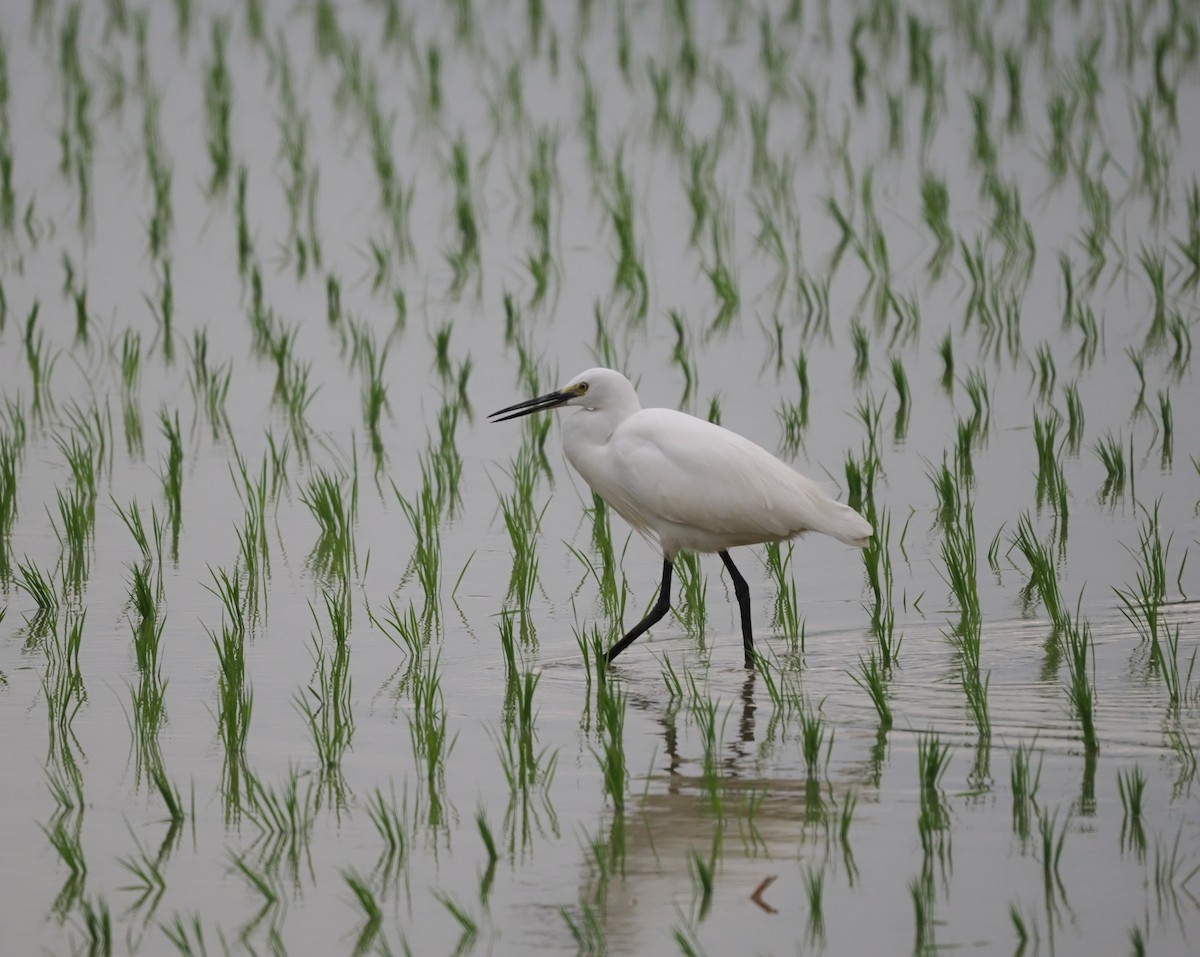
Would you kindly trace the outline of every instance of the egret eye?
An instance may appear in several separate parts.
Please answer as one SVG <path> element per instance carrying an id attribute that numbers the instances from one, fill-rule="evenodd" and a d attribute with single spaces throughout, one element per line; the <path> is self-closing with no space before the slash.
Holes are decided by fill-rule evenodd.
<path id="1" fill-rule="evenodd" d="M 588 391 L 588 382 L 582 382 L 577 385 L 576 390 L 578 394 L 582 395 Z"/>

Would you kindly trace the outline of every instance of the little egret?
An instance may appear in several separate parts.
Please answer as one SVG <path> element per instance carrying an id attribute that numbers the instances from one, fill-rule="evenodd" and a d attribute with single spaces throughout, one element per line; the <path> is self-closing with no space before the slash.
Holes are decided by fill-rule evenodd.
<path id="1" fill-rule="evenodd" d="M 559 390 L 500 409 L 488 417 L 498 422 L 561 406 L 574 406 L 577 411 L 563 422 L 563 444 L 568 461 L 590 487 L 644 537 L 657 543 L 663 554 L 662 582 L 657 601 L 647 615 L 607 652 L 608 663 L 667 614 L 670 607 L 673 560 L 681 550 L 718 554 L 731 576 L 740 611 L 746 666 L 754 662 L 748 585 L 727 553 L 730 547 L 789 540 L 808 531 L 822 532 L 856 548 L 866 546 L 873 532 L 871 525 L 855 510 L 830 498 L 814 483 L 753 442 L 729 430 L 682 412 L 665 408 L 642 408 L 632 383 L 623 375 L 608 368 L 593 368 L 575 377 Z"/>

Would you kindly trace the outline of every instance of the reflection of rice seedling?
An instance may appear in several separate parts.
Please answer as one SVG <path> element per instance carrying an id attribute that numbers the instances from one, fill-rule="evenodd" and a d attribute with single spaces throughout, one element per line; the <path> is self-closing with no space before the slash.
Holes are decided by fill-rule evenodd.
<path id="1" fill-rule="evenodd" d="M 1123 811 L 1120 842 L 1122 850 L 1131 849 L 1141 858 L 1145 850 L 1145 838 L 1143 818 L 1147 780 L 1139 765 L 1135 764 L 1130 770 L 1118 769 L 1117 774 L 1118 791 Z"/>
<path id="2" fill-rule="evenodd" d="M 1103 464 L 1106 472 L 1105 480 L 1099 492 L 1101 503 L 1110 499 L 1117 500 L 1123 496 L 1126 477 L 1126 469 L 1123 446 L 1120 434 L 1115 437 L 1109 432 L 1092 448 Z"/>
<path id="3" fill-rule="evenodd" d="M 805 762 L 806 772 L 809 779 L 815 778 L 823 746 L 825 746 L 825 760 L 826 766 L 832 753 L 833 732 L 828 729 L 820 712 L 820 702 L 815 709 L 810 703 L 801 697 L 795 701 L 800 724 L 801 751 Z M 826 736 L 828 730 L 828 743 L 826 747 Z"/>
<path id="4" fill-rule="evenodd" d="M 310 555 L 310 562 L 319 576 L 337 576 L 343 583 L 348 580 L 355 560 L 354 526 L 357 516 L 357 477 L 332 474 L 319 467 L 301 494 L 301 501 L 306 505 L 318 524 L 319 536 Z"/>
<path id="5" fill-rule="evenodd" d="M 850 673 L 851 678 L 868 694 L 879 716 L 880 728 L 885 731 L 892 727 L 892 714 L 887 699 L 887 684 L 889 672 L 872 651 L 867 659 L 859 658 L 859 673 Z"/>
<path id="6" fill-rule="evenodd" d="M 710 855 L 707 859 L 693 847 L 689 849 L 687 857 L 688 871 L 691 878 L 693 891 L 692 906 L 698 920 L 704 920 L 710 908 L 714 886 L 715 872 L 719 856 L 720 829 L 718 828 L 711 848 Z"/>
<path id="7" fill-rule="evenodd" d="M 380 935 L 383 914 L 383 910 L 369 881 L 352 868 L 341 871 L 343 880 L 351 892 L 361 914 L 362 926 L 356 938 L 353 953 L 357 957 L 367 953 Z"/>
<path id="8" fill-rule="evenodd" d="M 1032 816 L 1037 810 L 1036 798 L 1039 787 L 1043 756 L 1039 751 L 1036 769 L 1032 767 L 1031 758 L 1033 753 L 1034 743 L 1026 744 L 1019 744 L 1015 751 L 1011 751 L 1010 784 L 1012 795 L 1012 819 L 1013 829 L 1023 844 L 1028 841 L 1031 834 Z"/>
<path id="9" fill-rule="evenodd" d="M 333 782 L 338 777 L 344 755 L 351 745 L 355 728 L 351 698 L 350 653 L 348 639 L 350 611 L 348 586 L 344 581 L 337 592 L 323 591 L 323 598 L 330 622 L 333 645 L 332 655 L 326 652 L 324 635 L 319 622 L 312 638 L 313 677 L 306 689 L 307 693 L 297 692 L 292 701 L 307 723 L 323 776 Z M 310 608 L 316 621 L 316 610 Z"/>
<path id="10" fill-rule="evenodd" d="M 624 809 L 627 769 L 623 735 L 626 704 L 626 696 L 619 689 L 611 688 L 605 683 L 597 687 L 597 716 L 601 731 L 601 752 L 594 752 L 599 764 L 605 790 L 612 801 L 615 809 L 620 812 Z M 604 655 L 597 646 L 597 661 L 604 662 Z"/>
<path id="11" fill-rule="evenodd" d="M 1094 675 L 1095 661 L 1094 650 L 1089 622 L 1081 619 L 1078 608 L 1074 620 L 1068 619 L 1063 623 L 1062 636 L 1066 646 L 1069 677 L 1067 688 L 1072 707 L 1081 725 L 1085 748 L 1089 754 L 1099 750 L 1094 719 Z"/>
<path id="12" fill-rule="evenodd" d="M 1071 623 L 1060 594 L 1057 573 L 1057 565 L 1050 543 L 1043 544 L 1038 538 L 1028 514 L 1023 513 L 1018 523 L 1017 533 L 1011 539 L 1012 545 L 1021 552 L 1029 566 L 1029 581 L 1026 592 L 1036 591 L 1046 609 L 1049 618 L 1056 630 L 1064 629 Z"/>
<path id="13" fill-rule="evenodd" d="M 898 400 L 894 429 L 894 437 L 897 442 L 901 442 L 906 437 L 911 408 L 911 397 L 908 379 L 902 360 L 899 356 L 893 356 L 891 363 L 892 378 L 896 389 Z"/>
<path id="14" fill-rule="evenodd" d="M 204 92 L 207 144 L 211 170 L 208 188 L 210 195 L 223 192 L 228 182 L 232 161 L 232 148 L 230 138 L 230 129 L 232 109 L 232 82 L 226 59 L 226 52 L 229 30 L 228 23 L 224 19 L 214 18 L 212 22 L 211 43 L 211 59 L 205 68 L 205 87 Z"/>

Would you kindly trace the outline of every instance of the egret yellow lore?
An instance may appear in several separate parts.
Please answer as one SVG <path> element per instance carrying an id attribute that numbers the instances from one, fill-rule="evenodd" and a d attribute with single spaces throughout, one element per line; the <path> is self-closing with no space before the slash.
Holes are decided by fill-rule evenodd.
<path id="1" fill-rule="evenodd" d="M 864 547 L 873 535 L 872 527 L 857 511 L 828 497 L 819 486 L 747 438 L 705 420 L 668 408 L 642 408 L 632 383 L 618 371 L 596 367 L 576 376 L 560 389 L 501 409 L 488 416 L 495 423 L 561 406 L 575 408 L 562 425 L 563 448 L 570 464 L 599 496 L 640 534 L 658 544 L 663 554 L 662 582 L 656 603 L 646 616 L 607 652 L 609 663 L 669 611 L 674 558 L 681 550 L 718 554 L 730 574 L 739 606 L 746 666 L 754 663 L 749 588 L 728 554 L 732 547 L 787 540 L 810 531 L 827 534 L 851 546 Z"/>

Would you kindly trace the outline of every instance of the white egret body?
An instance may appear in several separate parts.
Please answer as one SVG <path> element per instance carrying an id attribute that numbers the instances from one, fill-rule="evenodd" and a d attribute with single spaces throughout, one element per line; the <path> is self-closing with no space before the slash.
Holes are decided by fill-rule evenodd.
<path id="1" fill-rule="evenodd" d="M 664 408 L 642 408 L 630 380 L 612 369 L 595 368 L 578 375 L 559 390 L 500 410 L 490 416 L 495 422 L 563 405 L 578 409 L 562 423 L 566 458 L 587 484 L 637 531 L 658 545 L 664 556 L 663 581 L 658 600 L 651 613 L 608 652 L 609 662 L 668 612 L 673 560 L 680 550 L 718 553 L 732 577 L 740 608 L 746 661 L 750 665 L 753 653 L 747 585 L 727 554 L 730 547 L 789 540 L 807 531 L 825 533 L 855 547 L 866 546 L 873 528 L 859 513 L 827 496 L 820 487 L 753 442 L 722 427 L 681 412 Z"/>

